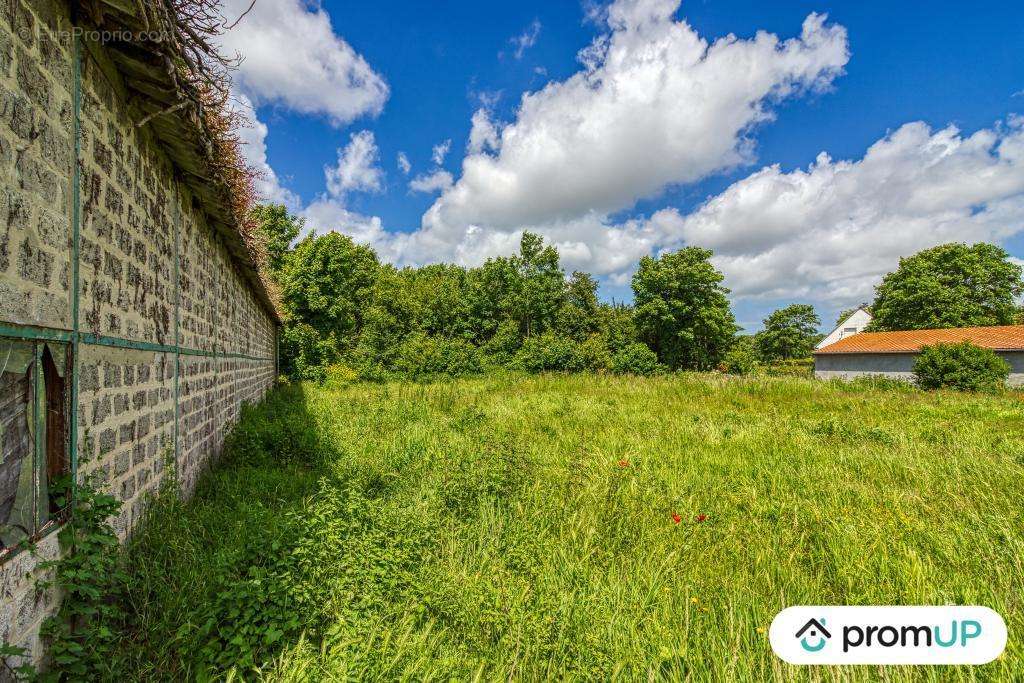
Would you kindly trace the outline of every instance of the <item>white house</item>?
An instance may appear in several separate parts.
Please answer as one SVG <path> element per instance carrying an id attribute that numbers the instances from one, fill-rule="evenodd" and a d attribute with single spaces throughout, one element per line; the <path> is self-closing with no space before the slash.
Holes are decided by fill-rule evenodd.
<path id="1" fill-rule="evenodd" d="M 838 324 L 836 328 L 817 344 L 815 348 L 816 350 L 832 344 L 844 338 L 863 331 L 873 318 L 869 311 L 862 305 Z"/>

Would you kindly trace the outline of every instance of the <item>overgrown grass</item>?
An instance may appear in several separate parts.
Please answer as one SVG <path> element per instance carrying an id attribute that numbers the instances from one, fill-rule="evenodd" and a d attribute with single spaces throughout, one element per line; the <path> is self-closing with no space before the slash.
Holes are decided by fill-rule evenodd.
<path id="1" fill-rule="evenodd" d="M 705 680 L 1021 679 L 1024 578 L 1024 415 L 1020 395 L 985 396 L 920 392 L 907 387 L 829 384 L 793 378 L 726 379 L 691 374 L 648 379 L 577 376 L 494 377 L 437 384 L 360 384 L 332 391 L 305 385 L 278 390 L 262 407 L 247 411 L 231 439 L 229 454 L 188 503 L 162 502 L 131 546 L 122 638 L 106 675 L 172 679 L 234 673 L 248 679 L 303 681 L 348 679 L 653 678 Z M 982 668 L 797 668 L 781 663 L 768 647 L 767 628 L 778 609 L 792 604 L 947 604 L 986 604 L 1005 616 L 1011 637 L 1003 658 Z"/>

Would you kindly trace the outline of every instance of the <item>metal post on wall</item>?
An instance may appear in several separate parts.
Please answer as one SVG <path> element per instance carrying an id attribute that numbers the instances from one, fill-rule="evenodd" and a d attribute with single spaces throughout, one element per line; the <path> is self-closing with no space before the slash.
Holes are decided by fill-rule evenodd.
<path id="1" fill-rule="evenodd" d="M 172 208 L 174 228 L 174 288 L 175 294 L 174 347 L 175 367 L 174 374 L 174 459 L 175 477 L 179 475 L 180 449 L 180 377 L 181 366 L 180 313 L 180 234 L 181 220 L 180 197 L 178 201 Z"/>
<path id="2" fill-rule="evenodd" d="M 72 331 L 71 335 L 72 359 L 70 398 L 69 455 L 73 498 L 77 485 L 80 347 L 80 307 L 79 303 L 80 283 L 80 216 L 81 107 L 81 38 L 76 30 L 72 33 L 73 71 L 73 142 L 72 195 L 72 238 L 71 251 Z"/>

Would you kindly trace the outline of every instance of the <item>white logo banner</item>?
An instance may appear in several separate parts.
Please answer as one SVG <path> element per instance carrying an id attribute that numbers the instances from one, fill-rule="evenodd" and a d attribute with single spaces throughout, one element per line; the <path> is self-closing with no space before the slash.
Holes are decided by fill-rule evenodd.
<path id="1" fill-rule="evenodd" d="M 792 664 L 873 665 L 915 665 L 986 664 L 1001 654 L 1007 642 L 1007 629 L 1001 615 L 986 607 L 974 606 L 799 606 L 784 609 L 773 620 L 768 634 L 772 648 L 781 659 Z"/>

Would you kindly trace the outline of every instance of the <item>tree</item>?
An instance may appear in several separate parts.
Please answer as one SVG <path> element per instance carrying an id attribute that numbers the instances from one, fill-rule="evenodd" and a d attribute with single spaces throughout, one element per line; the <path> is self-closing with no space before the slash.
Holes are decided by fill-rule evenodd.
<path id="1" fill-rule="evenodd" d="M 510 257 L 489 258 L 482 267 L 469 271 L 466 285 L 469 313 L 472 320 L 473 337 L 482 343 L 490 339 L 505 322 L 511 320 L 518 328 L 521 339 L 541 334 L 554 327 L 557 315 L 564 303 L 566 285 L 557 250 L 551 246 L 543 246 L 543 237 L 524 231 L 520 244 L 520 253 Z"/>
<path id="2" fill-rule="evenodd" d="M 335 232 L 319 236 L 310 236 L 301 241 L 285 263 L 282 275 L 282 295 L 288 314 L 292 319 L 309 325 L 324 337 L 334 336 L 342 351 L 353 346 L 361 330 L 365 313 L 372 302 L 372 289 L 380 268 L 376 255 L 369 247 L 355 244 L 350 237 Z"/>
<path id="3" fill-rule="evenodd" d="M 872 308 L 874 319 L 867 329 L 878 331 L 1000 325 L 1013 324 L 1016 311 L 1015 298 L 1024 293 L 1021 266 L 1011 262 L 1006 251 L 992 244 L 980 243 L 970 246 L 960 243 L 950 243 L 922 251 L 908 258 L 901 258 L 898 270 L 887 275 L 876 289 L 876 298 Z"/>
<path id="4" fill-rule="evenodd" d="M 596 313 L 598 330 L 610 352 L 614 353 L 639 340 L 636 327 L 634 311 L 633 307 L 621 303 L 600 304 Z"/>
<path id="5" fill-rule="evenodd" d="M 285 205 L 259 205 L 253 208 L 250 214 L 250 219 L 255 223 L 258 233 L 263 241 L 267 254 L 267 266 L 272 277 L 279 279 L 283 269 L 285 259 L 290 250 L 292 245 L 304 228 L 305 220 L 289 214 Z"/>
<path id="6" fill-rule="evenodd" d="M 422 311 L 406 278 L 391 265 L 383 265 L 377 271 L 369 292 L 369 297 L 362 312 L 362 323 L 353 359 L 361 369 L 371 366 L 387 367 L 395 362 L 400 347 L 407 337 L 420 330 L 422 322 Z"/>
<path id="7" fill-rule="evenodd" d="M 471 321 L 471 298 L 468 289 L 468 272 L 464 267 L 448 264 L 433 264 L 417 268 L 406 268 L 399 272 L 418 305 L 420 326 L 427 335 L 443 337 L 470 339 L 474 337 Z"/>
<path id="8" fill-rule="evenodd" d="M 657 355 L 660 362 L 671 368 L 706 370 L 716 367 L 730 346 L 737 327 L 727 299 L 728 290 L 721 283 L 725 277 L 709 262 L 712 251 L 695 247 L 689 247 L 655 258 L 647 256 L 641 259 L 639 268 L 632 281 L 636 309 L 635 318 L 639 334 Z"/>
<path id="9" fill-rule="evenodd" d="M 742 335 L 736 337 L 732 345 L 723 358 L 719 368 L 723 372 L 736 375 L 744 375 L 749 374 L 757 370 L 763 360 L 757 339 L 754 335 Z"/>
<path id="10" fill-rule="evenodd" d="M 520 279 L 515 306 L 516 314 L 520 321 L 522 331 L 525 337 L 544 332 L 552 327 L 558 312 L 562 305 L 565 289 L 565 279 L 559 263 L 559 254 L 553 246 L 544 246 L 542 237 L 534 233 L 524 232 L 520 244 L 520 254 L 511 259 L 518 272 Z"/>
<path id="11" fill-rule="evenodd" d="M 599 304 L 597 297 L 597 281 L 590 275 L 584 272 L 574 271 L 565 287 L 565 300 L 557 316 L 557 328 L 559 332 L 577 341 L 582 341 L 598 330 L 599 322 L 598 318 Z"/>
<path id="12" fill-rule="evenodd" d="M 820 321 L 812 306 L 807 304 L 793 304 L 782 309 L 776 310 L 763 321 L 764 329 L 757 336 L 757 343 L 762 357 L 767 360 L 782 360 L 808 357 L 811 352 L 818 337 L 818 328 Z"/>

